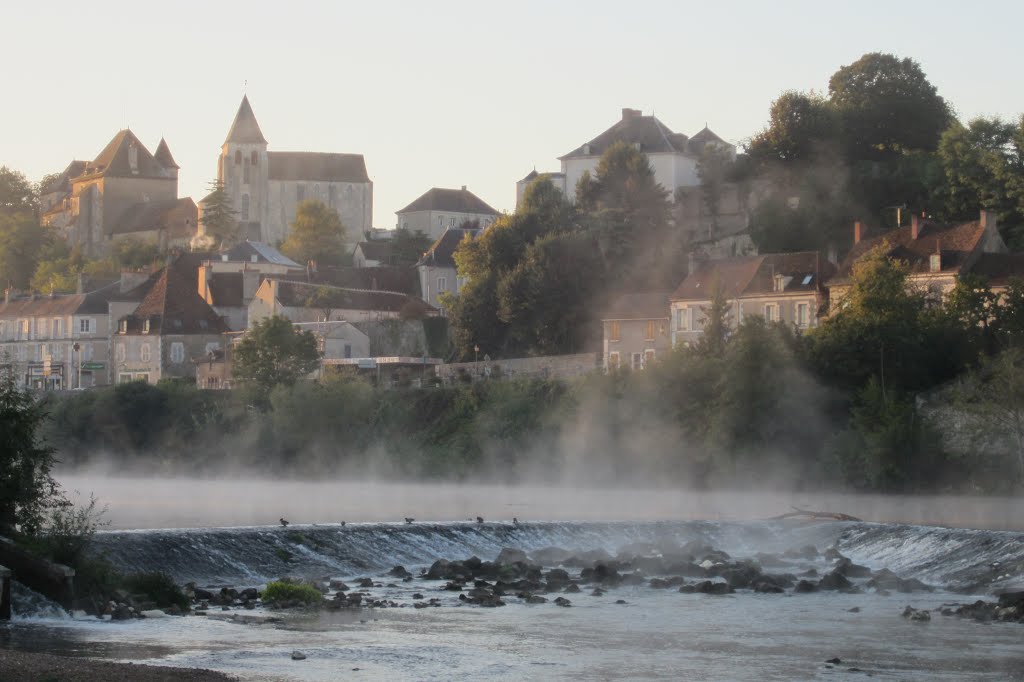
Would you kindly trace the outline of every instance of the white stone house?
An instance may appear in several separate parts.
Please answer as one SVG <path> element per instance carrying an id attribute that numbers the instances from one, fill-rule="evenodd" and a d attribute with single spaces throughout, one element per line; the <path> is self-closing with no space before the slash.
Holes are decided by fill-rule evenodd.
<path id="1" fill-rule="evenodd" d="M 439 239 L 448 229 L 459 228 L 468 223 L 475 223 L 476 228 L 485 229 L 501 215 L 463 185 L 460 190 L 436 188 L 431 189 L 397 213 L 397 229 L 406 229 L 414 234 L 419 230 L 432 239 Z"/>
<path id="2" fill-rule="evenodd" d="M 479 235 L 480 230 L 449 228 L 435 242 L 416 265 L 420 278 L 420 287 L 423 298 L 430 305 L 444 311 L 443 304 L 440 299 L 441 295 L 447 293 L 457 294 L 465 282 L 458 277 L 454 254 L 460 243 L 467 238 L 473 239 Z"/>

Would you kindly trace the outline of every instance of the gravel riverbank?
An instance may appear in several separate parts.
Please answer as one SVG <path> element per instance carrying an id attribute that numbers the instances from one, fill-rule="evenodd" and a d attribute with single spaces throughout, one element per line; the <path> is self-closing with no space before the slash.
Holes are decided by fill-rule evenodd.
<path id="1" fill-rule="evenodd" d="M 201 669 L 176 668 L 103 661 L 74 657 L 68 657 L 49 654 L 0 649 L 0 679 L 9 682 L 92 682 L 100 680 L 107 682 L 230 682 L 238 679 L 222 673 Z"/>

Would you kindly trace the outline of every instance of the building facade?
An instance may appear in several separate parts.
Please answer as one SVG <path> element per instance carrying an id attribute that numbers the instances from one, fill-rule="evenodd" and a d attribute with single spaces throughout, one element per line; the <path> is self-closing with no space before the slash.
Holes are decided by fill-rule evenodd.
<path id="1" fill-rule="evenodd" d="M 420 290 L 425 301 L 443 312 L 444 308 L 441 296 L 446 293 L 458 294 L 465 282 L 458 277 L 454 254 L 459 245 L 465 238 L 474 239 L 480 234 L 480 230 L 470 229 L 448 228 L 435 242 L 416 265 L 420 280 Z"/>
<path id="2" fill-rule="evenodd" d="M 671 350 L 671 331 L 669 327 L 670 304 L 668 292 L 648 292 L 621 295 L 602 317 L 603 331 L 603 343 L 602 362 L 606 370 L 625 368 L 636 370 L 647 369 Z"/>
<path id="3" fill-rule="evenodd" d="M 499 217 L 499 213 L 468 190 L 466 186 L 462 186 L 460 190 L 436 188 L 431 189 L 396 214 L 398 218 L 396 229 L 406 229 L 411 233 L 422 232 L 432 239 L 438 239 L 449 229 L 462 228 L 468 225 L 475 229 L 485 229 Z"/>
<path id="4" fill-rule="evenodd" d="M 217 175 L 229 197 L 240 222 L 242 238 L 272 244 L 283 242 L 295 217 L 297 205 L 306 200 L 318 200 L 337 212 L 353 243 L 365 232 L 372 228 L 373 185 L 368 176 L 363 155 L 357 154 L 268 151 L 268 143 L 262 133 L 247 97 L 244 97 L 221 150 Z"/>

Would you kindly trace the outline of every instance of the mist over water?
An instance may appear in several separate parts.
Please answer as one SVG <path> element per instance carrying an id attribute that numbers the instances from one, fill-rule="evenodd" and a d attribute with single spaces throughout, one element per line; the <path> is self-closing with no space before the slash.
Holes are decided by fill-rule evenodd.
<path id="1" fill-rule="evenodd" d="M 433 483 L 345 480 L 297 481 L 239 477 L 211 479 L 64 474 L 57 477 L 65 488 L 87 498 L 92 492 L 107 509 L 106 517 L 112 529 L 177 528 L 276 525 L 282 517 L 294 524 L 324 524 L 346 522 L 401 522 L 405 517 L 438 522 L 475 520 L 478 515 L 489 521 L 557 521 L 752 520 L 765 519 L 801 509 L 848 514 L 867 521 L 1002 530 L 1024 530 L 1024 498 L 952 496 L 894 496 L 772 491 L 696 491 L 672 488 L 608 487 Z"/>

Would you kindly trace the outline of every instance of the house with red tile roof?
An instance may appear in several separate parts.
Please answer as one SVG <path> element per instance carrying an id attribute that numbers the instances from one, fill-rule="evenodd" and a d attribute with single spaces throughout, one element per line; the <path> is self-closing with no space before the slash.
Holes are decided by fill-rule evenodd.
<path id="1" fill-rule="evenodd" d="M 728 303 L 728 320 L 734 330 L 747 316 L 760 315 L 767 321 L 790 324 L 801 330 L 816 326 L 827 299 L 824 283 L 835 269 L 816 252 L 779 253 L 702 262 L 696 265 L 671 296 L 672 345 L 695 343 L 703 333 L 706 313 L 718 291 Z"/>

